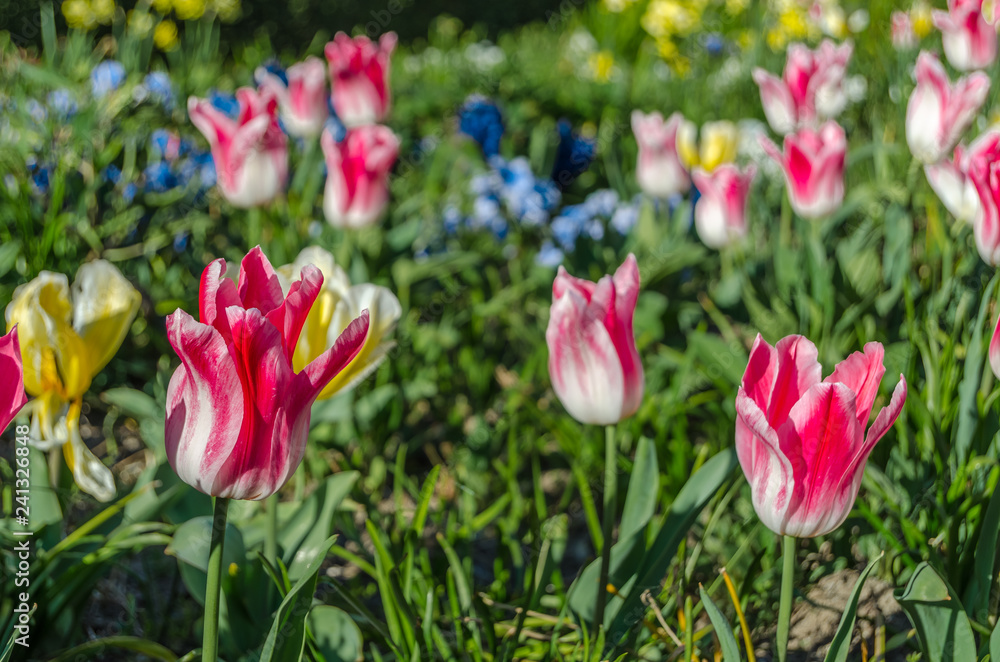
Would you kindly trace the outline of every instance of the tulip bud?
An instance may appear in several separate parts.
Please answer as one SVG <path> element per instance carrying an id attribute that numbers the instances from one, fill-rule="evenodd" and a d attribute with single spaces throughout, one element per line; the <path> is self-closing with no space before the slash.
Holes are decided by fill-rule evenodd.
<path id="1" fill-rule="evenodd" d="M 951 151 L 971 124 L 986 98 L 990 85 L 989 77 L 979 71 L 961 78 L 952 86 L 943 66 L 934 54 L 924 51 L 919 54 L 915 70 L 917 84 L 908 101 L 905 127 L 907 142 L 914 157 L 926 164 L 938 163 Z"/>
<path id="2" fill-rule="evenodd" d="M 752 490 L 752 503 L 762 523 L 777 534 L 811 538 L 831 532 L 842 524 L 852 508 L 858 492 L 868 456 L 899 415 L 907 396 L 907 384 L 902 374 L 888 405 L 880 411 L 866 436 L 865 432 L 885 369 L 883 365 L 884 351 L 881 344 L 873 341 L 838 364 L 831 375 L 822 380 L 816 345 L 802 336 L 787 336 L 773 347 L 757 335 L 736 399 L 737 417 L 735 439 L 738 458 Z"/>
<path id="3" fill-rule="evenodd" d="M 239 105 L 239 113 L 237 119 L 232 119 L 213 106 L 209 100 L 189 97 L 188 110 L 191 121 L 208 140 L 216 168 L 219 187 L 225 198 L 235 207 L 248 208 L 262 205 L 272 200 L 283 190 L 288 172 L 287 138 L 279 126 L 277 116 L 277 101 L 272 92 L 265 89 L 240 88 L 236 94 Z"/>
<path id="4" fill-rule="evenodd" d="M 833 121 L 828 121 L 819 130 L 801 129 L 796 133 L 784 137 L 784 153 L 780 152 L 774 143 L 762 136 L 761 145 L 770 156 L 781 165 L 784 171 L 791 206 L 796 213 L 805 218 L 815 219 L 828 215 L 840 207 L 845 196 L 844 173 L 846 154 L 846 138 L 843 128 Z"/>
<path id="5" fill-rule="evenodd" d="M 398 38 L 393 31 L 382 35 L 376 45 L 364 35 L 352 38 L 339 31 L 325 49 L 332 85 L 332 105 L 338 117 L 346 126 L 351 127 L 377 123 L 384 119 L 390 107 L 389 72 L 389 62 Z"/>
<path id="6" fill-rule="evenodd" d="M 690 187 L 690 179 L 680 157 L 678 137 L 680 128 L 685 121 L 681 113 L 674 113 L 666 122 L 658 111 L 648 115 L 636 110 L 631 115 L 632 128 L 638 145 L 638 154 L 636 177 L 643 192 L 653 197 L 664 199 L 673 195 L 686 192 Z"/>
<path id="7" fill-rule="evenodd" d="M 277 275 L 258 246 L 243 259 L 237 284 L 224 277 L 225 260 L 215 260 L 203 272 L 200 290 L 200 321 L 179 309 L 167 317 L 167 338 L 182 361 L 170 380 L 166 396 L 165 446 L 169 463 L 183 481 L 207 494 L 218 497 L 251 500 L 265 499 L 283 486 L 301 462 L 309 430 L 311 406 L 323 388 L 355 359 L 363 344 L 369 327 L 367 310 L 351 322 L 331 347 L 297 373 L 292 366 L 293 352 L 308 315 L 322 287 L 323 275 L 313 266 L 302 268 L 302 279 L 291 284 L 284 295 Z"/>
<path id="8" fill-rule="evenodd" d="M 374 224 L 385 212 L 389 199 L 388 174 L 397 157 L 400 142 L 389 128 L 381 125 L 368 125 L 349 130 L 343 142 L 337 142 L 329 129 L 323 131 L 321 142 L 328 170 L 323 205 L 324 212 L 328 223 L 337 227 L 359 228 Z"/>
<path id="9" fill-rule="evenodd" d="M 291 66 L 286 70 L 287 84 L 282 78 L 260 66 L 254 74 L 261 88 L 266 89 L 278 100 L 281 122 L 288 134 L 295 137 L 312 138 L 319 136 L 329 115 L 328 98 L 326 87 L 326 68 L 321 59 L 314 57 L 308 57 L 304 61 Z"/>
<path id="10" fill-rule="evenodd" d="M 696 230 L 702 241 L 711 248 L 718 249 L 740 240 L 747 235 L 746 211 L 749 189 L 756 172 L 755 167 L 751 165 L 742 171 L 733 164 L 725 164 L 710 173 L 700 168 L 693 170 L 692 177 L 695 185 L 701 194 L 697 201 L 694 212 Z"/>
<path id="11" fill-rule="evenodd" d="M 932 14 L 934 24 L 942 33 L 942 43 L 945 54 L 950 64 L 956 69 L 963 72 L 987 68 L 996 60 L 998 45 L 997 28 L 986 20 L 983 14 L 983 0 L 948 0 L 948 12 L 935 10 Z"/>
<path id="12" fill-rule="evenodd" d="M 610 425 L 634 414 L 641 402 L 644 388 L 643 371 L 633 335 L 633 319 L 639 288 L 639 273 L 635 257 L 631 253 L 613 276 L 605 276 L 597 283 L 573 277 L 560 267 L 553 286 L 553 297 L 546 337 L 549 353 L 549 373 L 555 392 L 571 416 L 583 423 Z"/>

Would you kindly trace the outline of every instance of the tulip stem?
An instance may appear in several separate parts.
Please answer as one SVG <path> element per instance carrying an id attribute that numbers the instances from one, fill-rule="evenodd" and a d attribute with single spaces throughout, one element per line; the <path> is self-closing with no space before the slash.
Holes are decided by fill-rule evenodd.
<path id="1" fill-rule="evenodd" d="M 277 551 L 277 538 L 278 518 L 277 514 L 278 506 L 278 495 L 276 493 L 269 496 L 266 501 L 266 512 L 267 520 L 266 535 L 264 543 L 264 549 L 265 557 L 270 563 L 276 567 Z"/>
<path id="2" fill-rule="evenodd" d="M 614 519 L 616 510 L 617 474 L 616 466 L 617 448 L 615 440 L 615 428 L 612 424 L 605 427 L 605 472 L 603 508 L 603 548 L 601 554 L 601 563 L 600 582 L 597 593 L 594 624 L 595 633 L 603 625 L 606 602 L 608 591 L 608 580 L 610 568 L 610 557 Z"/>
<path id="3" fill-rule="evenodd" d="M 225 498 L 215 497 L 214 512 L 212 523 L 212 534 L 207 576 L 203 633 L 202 662 L 216 662 L 218 655 L 218 634 L 224 543 L 229 500 Z"/>
<path id="4" fill-rule="evenodd" d="M 784 535 L 783 540 L 783 551 L 782 556 L 783 564 L 779 610 L 777 626 L 777 652 L 778 662 L 785 662 L 787 655 L 787 649 L 793 596 L 796 548 L 796 539 L 792 536 Z"/>

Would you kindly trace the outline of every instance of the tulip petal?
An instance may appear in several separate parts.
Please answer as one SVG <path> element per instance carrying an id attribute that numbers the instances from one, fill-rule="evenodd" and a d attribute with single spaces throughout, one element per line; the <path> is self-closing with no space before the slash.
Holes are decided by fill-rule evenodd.
<path id="1" fill-rule="evenodd" d="M 988 353 L 990 365 L 994 374 L 1000 380 L 1000 318 L 998 318 L 990 343 Z"/>
<path id="2" fill-rule="evenodd" d="M 796 453 L 790 457 L 795 470 L 796 484 L 802 488 L 795 496 L 796 503 L 788 523 L 790 535 L 816 536 L 826 532 L 840 524 L 844 504 L 849 500 L 851 504 L 856 494 L 845 495 L 842 490 L 842 480 L 857 450 L 863 446 L 863 428 L 857 421 L 856 397 L 849 387 L 840 383 L 821 383 L 815 385 L 806 392 L 790 411 L 787 423 L 778 433 L 784 450 L 795 449 Z"/>
<path id="3" fill-rule="evenodd" d="M 315 267 L 308 265 L 301 271 L 301 279 L 291 284 L 287 295 L 281 305 L 265 315 L 273 326 L 281 332 L 287 358 L 290 363 L 303 327 L 314 303 L 322 288 L 323 278 L 322 273 Z"/>
<path id="4" fill-rule="evenodd" d="M 103 259 L 83 264 L 79 269 L 72 287 L 73 315 L 74 328 L 86 346 L 91 379 L 110 361 L 120 347 L 138 311 L 142 298 L 140 294 L 115 266 Z"/>
<path id="5" fill-rule="evenodd" d="M 22 363 L 16 325 L 6 336 L 0 336 L 0 381 L 0 434 L 5 429 L 18 412 L 28 401 L 24 391 L 23 372 Z"/>
<path id="6" fill-rule="evenodd" d="M 760 68 L 755 68 L 752 74 L 753 79 L 760 89 L 760 95 L 765 115 L 770 126 L 776 133 L 785 134 L 794 130 L 799 119 L 795 101 L 791 92 L 785 81 Z"/>
<path id="7" fill-rule="evenodd" d="M 605 324 L 620 360 L 625 384 L 625 396 L 620 417 L 629 416 L 637 411 L 641 403 L 644 391 L 644 374 L 642 364 L 636 347 L 633 326 L 633 319 L 639 291 L 640 277 L 637 260 L 631 252 L 613 275 L 614 305 L 608 309 L 605 319 Z"/>
<path id="8" fill-rule="evenodd" d="M 295 389 L 296 397 L 301 398 L 310 405 L 325 387 L 332 380 L 351 363 L 363 347 L 369 328 L 369 314 L 366 309 L 342 333 L 332 347 L 306 366 L 301 373 L 296 374 Z"/>
<path id="9" fill-rule="evenodd" d="M 767 420 L 773 429 L 779 430 L 787 419 L 792 408 L 810 388 L 821 381 L 821 366 L 818 361 L 818 350 L 811 341 L 801 335 L 792 335 L 782 339 L 776 344 L 777 369 L 770 397 Z"/>
<path id="10" fill-rule="evenodd" d="M 855 393 L 857 402 L 857 417 L 859 425 L 863 428 L 867 426 L 868 421 L 885 369 L 883 365 L 884 355 L 884 350 L 881 344 L 877 342 L 870 342 L 865 345 L 863 352 L 855 352 L 838 364 L 832 374 L 823 381 L 827 383 L 843 383 Z"/>
<path id="11" fill-rule="evenodd" d="M 737 454 L 742 468 L 751 486 L 753 505 L 762 522 L 773 531 L 783 533 L 784 521 L 795 491 L 796 479 L 790 460 L 781 450 L 777 434 L 769 424 L 763 412 L 740 385 L 737 393 L 736 402 L 737 420 L 735 437 Z"/>
<path id="12" fill-rule="evenodd" d="M 228 460 L 240 438 L 245 412 L 243 390 L 234 359 L 223 336 L 215 327 L 197 322 L 184 311 L 178 310 L 167 318 L 168 339 L 182 361 L 173 375 L 167 389 L 165 440 L 167 457 L 174 470 L 183 481 L 208 494 L 212 494 L 216 476 Z"/>
<path id="13" fill-rule="evenodd" d="M 855 458 L 854 463 L 864 463 L 868 455 L 881 438 L 887 433 L 898 417 L 906 400 L 908 387 L 905 377 L 901 374 L 900 379 L 893 391 L 889 404 L 880 411 L 867 434 L 864 445 L 859 456 Z"/>
<path id="14" fill-rule="evenodd" d="M 103 502 L 111 502 L 117 494 L 113 474 L 90 450 L 80 435 L 79 422 L 81 402 L 77 401 L 70 404 L 65 421 L 67 440 L 62 447 L 67 465 L 73 474 L 74 480 L 81 490 Z"/>
<path id="15" fill-rule="evenodd" d="M 238 291 L 242 307 L 247 309 L 256 308 L 264 315 L 281 306 L 284 298 L 280 282 L 275 271 L 259 246 L 255 246 L 242 260 L 238 285 Z"/>
<path id="16" fill-rule="evenodd" d="M 747 395 L 758 407 L 762 411 L 768 410 L 778 363 L 778 356 L 776 350 L 758 333 L 751 349 L 747 367 L 742 380 L 741 385 Z"/>
<path id="17" fill-rule="evenodd" d="M 215 327 L 220 332 L 227 343 L 231 341 L 232 334 L 228 324 L 228 320 L 224 312 L 229 306 L 240 305 L 240 301 L 236 285 L 232 280 L 223 277 L 227 270 L 226 260 L 220 258 L 213 261 L 205 268 L 201 277 L 199 302 L 201 323 Z"/>

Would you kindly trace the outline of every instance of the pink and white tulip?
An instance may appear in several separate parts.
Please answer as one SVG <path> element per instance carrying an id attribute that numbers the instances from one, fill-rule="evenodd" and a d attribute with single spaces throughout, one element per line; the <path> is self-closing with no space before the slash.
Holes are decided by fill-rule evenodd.
<path id="1" fill-rule="evenodd" d="M 942 33 L 942 43 L 945 54 L 950 64 L 956 69 L 963 72 L 983 69 L 991 65 L 996 58 L 998 49 L 998 38 L 996 26 L 987 21 L 983 13 L 983 0 L 948 0 L 948 12 L 935 10 L 932 14 L 934 24 Z"/>
<path id="2" fill-rule="evenodd" d="M 1000 380 L 1000 318 L 998 318 L 997 323 L 992 336 L 988 351 L 989 362 L 992 370 L 995 376 Z"/>
<path id="3" fill-rule="evenodd" d="M 760 142 L 765 151 L 780 164 L 784 172 L 791 204 L 794 211 L 804 218 L 816 219 L 830 214 L 842 205 L 845 193 L 844 174 L 847 144 L 844 129 L 834 121 L 829 121 L 817 130 L 806 128 L 785 136 L 783 154 L 772 141 L 762 136 Z"/>
<path id="4" fill-rule="evenodd" d="M 389 128 L 381 125 L 368 125 L 348 130 L 345 139 L 338 143 L 328 129 L 322 133 L 321 142 L 328 170 L 323 206 L 327 222 L 337 227 L 357 228 L 372 225 L 384 214 L 389 201 L 388 174 L 398 156 L 399 140 Z"/>
<path id="5" fill-rule="evenodd" d="M 215 108 L 208 100 L 190 97 L 188 101 L 188 111 L 192 122 L 208 140 L 217 172 L 218 184 L 225 198 L 236 207 L 249 208 L 262 205 L 272 200 L 283 190 L 288 174 L 287 138 L 278 123 L 277 101 L 271 92 L 244 87 L 235 91 L 239 106 L 239 116 L 234 120 Z"/>
<path id="6" fill-rule="evenodd" d="M 978 250 L 983 260 L 992 266 L 1000 266 L 1000 131 L 995 129 L 985 133 L 975 141 L 966 156 L 968 176 L 976 188 L 980 205 L 979 212 L 973 223 L 974 235 Z"/>
<path id="7" fill-rule="evenodd" d="M 896 10 L 891 13 L 891 38 L 893 46 L 898 50 L 908 50 L 916 47 L 919 40 L 914 30 L 912 21 L 908 12 Z"/>
<path id="8" fill-rule="evenodd" d="M 389 71 L 390 58 L 398 38 L 393 31 L 382 35 L 376 45 L 364 35 L 352 38 L 342 32 L 338 32 L 332 41 L 326 45 L 325 52 L 332 84 L 332 104 L 339 119 L 348 127 L 373 124 L 384 119 L 390 106 Z"/>
<path id="9" fill-rule="evenodd" d="M 658 112 L 647 114 L 635 109 L 631 116 L 631 124 L 638 146 L 636 177 L 641 190 L 648 195 L 656 198 L 665 199 L 673 195 L 686 192 L 690 187 L 690 177 L 682 162 L 678 146 L 678 134 L 685 121 L 684 117 L 678 112 L 673 114 L 665 121 L 662 115 Z"/>
<path id="10" fill-rule="evenodd" d="M 941 161 L 956 145 L 964 132 L 968 129 L 986 98 L 990 85 L 989 77 L 980 71 L 961 78 L 952 85 L 943 66 L 933 53 L 922 51 L 918 57 L 915 69 L 917 84 L 909 99 L 905 125 L 907 142 L 914 157 L 928 165 Z"/>
<path id="11" fill-rule="evenodd" d="M 333 346 L 296 373 L 292 366 L 293 353 L 304 322 L 322 287 L 323 276 L 316 267 L 305 267 L 285 296 L 275 271 L 258 246 L 243 259 L 237 283 L 225 276 L 225 260 L 214 260 L 203 272 L 200 290 L 200 322 L 180 309 L 167 317 L 167 337 L 182 362 L 171 378 L 167 392 L 165 439 L 168 461 L 183 481 L 208 495 L 247 500 L 262 500 L 281 488 L 301 463 L 309 430 L 311 405 L 326 385 L 354 359 L 364 343 L 370 321 L 366 310 L 347 327 Z"/>
<path id="12" fill-rule="evenodd" d="M 960 145 L 955 148 L 953 160 L 946 159 L 932 165 L 925 165 L 924 170 L 930 185 L 949 212 L 960 222 L 976 223 L 982 212 L 982 206 L 977 188 L 969 172 L 973 159 L 994 158 L 989 155 L 1000 153 L 1000 132 L 992 130 L 981 135 L 969 146 Z"/>
<path id="13" fill-rule="evenodd" d="M 701 195 L 696 204 L 694 212 L 696 231 L 703 242 L 711 248 L 719 249 L 744 238 L 747 233 L 746 211 L 748 196 L 751 184 L 756 173 L 756 168 L 752 164 L 742 171 L 734 164 L 723 164 L 710 173 L 700 168 L 695 169 L 692 174 L 693 181 Z"/>
<path id="14" fill-rule="evenodd" d="M 773 347 L 757 335 L 736 399 L 737 420 L 735 436 L 738 459 L 751 487 L 753 505 L 763 524 L 777 534 L 811 538 L 834 531 L 847 517 L 856 499 L 868 455 L 899 416 L 907 395 L 907 384 L 902 374 L 889 403 L 878 414 L 866 436 L 865 432 L 884 371 L 884 349 L 878 341 L 865 344 L 864 352 L 856 352 L 837 365 L 832 374 L 823 380 L 815 344 L 801 336 L 787 336 Z"/>
<path id="15" fill-rule="evenodd" d="M 788 47 L 786 65 L 781 79 L 761 68 L 756 68 L 753 72 L 754 81 L 758 84 L 765 116 L 773 130 L 780 134 L 788 134 L 802 127 L 813 125 L 819 120 L 837 117 L 847 103 L 847 96 L 843 86 L 846 69 L 853 51 L 853 45 L 849 41 L 838 46 L 826 38 L 817 49 L 812 50 L 800 43 L 793 43 Z"/>
<path id="16" fill-rule="evenodd" d="M 639 290 L 639 273 L 635 256 L 630 254 L 613 276 L 607 275 L 596 283 L 573 277 L 560 267 L 553 285 L 553 297 L 546 337 L 549 353 L 549 372 L 554 390 L 569 414 L 582 423 L 610 425 L 630 416 L 640 407 L 644 389 L 643 369 L 636 347 L 633 332 L 633 318 Z"/>
<path id="17" fill-rule="evenodd" d="M 0 337 L 0 434 L 7 427 L 27 401 L 24 386 L 22 360 L 18 338 L 16 324 L 8 334 Z"/>
<path id="18" fill-rule="evenodd" d="M 263 67 L 258 68 L 255 76 L 260 82 L 260 87 L 266 89 L 278 100 L 281 122 L 288 134 L 296 137 L 313 138 L 320 135 L 329 114 L 326 82 L 327 76 L 326 66 L 319 58 L 310 56 L 302 62 L 293 65 L 286 70 L 287 84 L 277 75 L 273 74 Z"/>

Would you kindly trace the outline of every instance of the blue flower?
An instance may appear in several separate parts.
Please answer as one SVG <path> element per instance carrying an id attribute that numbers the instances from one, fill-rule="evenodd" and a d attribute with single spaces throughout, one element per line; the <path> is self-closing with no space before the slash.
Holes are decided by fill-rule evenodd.
<path id="1" fill-rule="evenodd" d="M 583 205 L 572 205 L 564 208 L 560 214 L 552 222 L 550 226 L 553 236 L 558 243 L 566 250 L 572 250 L 577 239 L 591 220 L 589 215 Z"/>
<path id="2" fill-rule="evenodd" d="M 239 103 L 234 94 L 221 92 L 214 89 L 209 92 L 208 99 L 214 108 L 232 119 L 238 118 L 240 107 Z"/>
<path id="3" fill-rule="evenodd" d="M 569 122 L 561 119 L 558 125 L 560 140 L 552 173 L 552 179 L 561 189 L 565 189 L 581 174 L 587 170 L 595 157 L 596 145 L 594 140 L 581 137 L 573 131 Z"/>
<path id="4" fill-rule="evenodd" d="M 335 114 L 331 114 L 326 120 L 324 124 L 324 131 L 329 131 L 337 143 L 342 142 L 346 137 L 347 133 L 347 129 L 346 127 Z"/>
<path id="5" fill-rule="evenodd" d="M 112 92 L 118 90 L 124 83 L 126 76 L 126 72 L 124 67 L 120 62 L 113 60 L 107 60 L 100 63 L 92 70 L 90 78 L 92 95 L 97 99 L 102 99 Z"/>
<path id="6" fill-rule="evenodd" d="M 50 185 L 50 170 L 49 166 L 39 165 L 34 159 L 30 159 L 28 165 L 31 181 L 31 188 L 33 193 L 37 195 L 44 195 L 48 192 Z"/>
<path id="7" fill-rule="evenodd" d="M 535 258 L 536 264 L 547 267 L 553 268 L 559 266 L 564 260 L 565 256 L 563 251 L 556 247 L 551 241 L 545 240 Z"/>
<path id="8" fill-rule="evenodd" d="M 103 172 L 103 179 L 107 182 L 114 184 L 117 184 L 120 180 L 122 172 L 116 165 L 112 164 L 106 167 Z"/>
<path id="9" fill-rule="evenodd" d="M 494 102 L 480 95 L 472 95 L 466 101 L 459 112 L 459 130 L 474 140 L 481 148 L 485 156 L 489 157 L 498 154 L 500 141 L 504 131 L 504 127 L 500 110 Z"/>
<path id="10" fill-rule="evenodd" d="M 25 108 L 34 122 L 41 124 L 45 122 L 48 114 L 46 108 L 41 103 L 34 99 L 28 99 L 26 103 Z"/>
<path id="11" fill-rule="evenodd" d="M 171 170 L 169 164 L 165 161 L 156 161 L 147 166 L 144 172 L 145 182 L 145 190 L 160 193 L 170 190 L 178 185 L 177 178 Z"/>
<path id="12" fill-rule="evenodd" d="M 603 239 L 605 232 L 604 226 L 600 219 L 594 218 L 586 223 L 584 230 L 587 235 L 594 241 L 599 241 Z"/>
<path id="13" fill-rule="evenodd" d="M 589 194 L 583 204 L 592 216 L 598 216 L 608 218 L 615 212 L 619 202 L 619 197 L 616 191 L 609 189 L 602 189 Z"/>
<path id="14" fill-rule="evenodd" d="M 192 154 L 179 163 L 177 176 L 179 185 L 186 186 L 195 178 L 200 189 L 205 190 L 215 185 L 217 177 L 213 158 L 209 152 L 198 152 Z"/>
<path id="15" fill-rule="evenodd" d="M 474 203 L 472 216 L 468 219 L 469 227 L 474 230 L 486 227 L 492 227 L 495 222 L 496 217 L 500 216 L 501 211 L 499 201 L 493 196 L 480 196 L 475 199 Z"/>
<path id="16" fill-rule="evenodd" d="M 254 73 L 254 82 L 257 87 L 263 83 L 262 78 L 257 75 L 259 71 L 263 70 L 279 78 L 287 89 L 289 82 L 287 73 L 278 60 L 272 58 L 267 61 L 258 68 Z"/>
<path id="17" fill-rule="evenodd" d="M 456 233 L 461 222 L 462 218 L 460 211 L 454 205 L 448 205 L 445 209 L 443 215 L 443 223 L 444 229 L 447 234 L 452 235 Z"/>
<path id="18" fill-rule="evenodd" d="M 159 71 L 155 71 L 146 75 L 143 81 L 142 86 L 152 100 L 158 103 L 165 109 L 169 111 L 173 109 L 175 102 L 174 92 L 170 78 L 167 73 Z"/>
<path id="19" fill-rule="evenodd" d="M 706 50 L 710 55 L 716 56 L 723 53 L 725 46 L 725 40 L 719 33 L 709 33 L 703 36 L 703 43 Z"/>
<path id="20" fill-rule="evenodd" d="M 181 231 L 176 234 L 174 238 L 173 245 L 174 250 L 177 254 L 185 251 L 188 245 L 189 236 L 187 232 Z"/>
<path id="21" fill-rule="evenodd" d="M 150 137 L 150 151 L 155 158 L 164 159 L 172 159 L 178 156 L 180 146 L 177 136 L 166 129 L 162 128 L 157 128 L 152 133 Z"/>
<path id="22" fill-rule="evenodd" d="M 132 182 L 130 182 L 124 186 L 122 190 L 122 196 L 126 203 L 129 204 L 133 201 L 138 191 L 138 188 L 136 184 Z"/>
<path id="23" fill-rule="evenodd" d="M 620 235 L 626 235 L 638 221 L 639 215 L 639 208 L 637 204 L 633 203 L 619 206 L 615 211 L 611 218 L 610 223 Z"/>
<path id="24" fill-rule="evenodd" d="M 47 104 L 59 118 L 65 120 L 70 118 L 75 115 L 78 109 L 77 103 L 69 91 L 64 88 L 60 88 L 49 93 L 47 97 Z"/>

